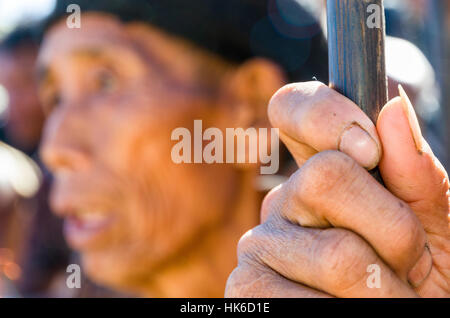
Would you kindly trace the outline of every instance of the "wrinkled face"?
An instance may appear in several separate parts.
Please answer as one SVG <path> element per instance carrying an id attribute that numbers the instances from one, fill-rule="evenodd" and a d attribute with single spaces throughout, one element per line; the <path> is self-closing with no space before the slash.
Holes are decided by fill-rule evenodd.
<path id="1" fill-rule="evenodd" d="M 6 131 L 9 137 L 15 144 L 28 150 L 36 147 L 39 141 L 41 133 L 44 118 L 37 94 L 34 72 L 34 67 L 36 60 L 37 48 L 33 46 L 24 45 L 8 52 L 4 51 L 0 52 L 0 85 L 4 86 L 8 92 L 9 102 L 8 106 Z"/>
<path id="2" fill-rule="evenodd" d="M 237 178 L 234 169 L 225 165 L 175 165 L 171 159 L 171 132 L 178 127 L 186 127 L 192 131 L 193 119 L 203 119 L 205 125 L 215 126 L 215 117 L 221 115 L 216 104 L 218 84 L 227 67 L 220 62 L 203 58 L 192 48 L 149 27 L 122 25 L 109 16 L 85 15 L 82 29 L 67 29 L 65 23 L 57 24 L 48 34 L 41 50 L 38 65 L 40 81 L 39 91 L 47 116 L 40 154 L 55 176 L 51 197 L 51 203 L 55 211 L 65 219 L 64 231 L 68 243 L 81 254 L 86 273 L 99 282 L 118 287 L 126 287 L 151 276 L 161 264 L 168 264 L 192 245 L 207 229 L 220 224 L 235 187 Z"/>

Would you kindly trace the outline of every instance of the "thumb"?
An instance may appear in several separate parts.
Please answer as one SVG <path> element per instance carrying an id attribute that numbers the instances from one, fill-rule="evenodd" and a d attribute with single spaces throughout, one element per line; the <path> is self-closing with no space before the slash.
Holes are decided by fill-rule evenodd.
<path id="1" fill-rule="evenodd" d="M 379 165 L 380 171 L 386 186 L 392 193 L 410 205 L 422 223 L 427 232 L 438 233 L 446 233 L 449 229 L 449 190 L 448 175 L 424 139 L 414 110 L 408 97 L 402 87 L 399 86 L 400 96 L 387 103 L 380 113 L 377 124 L 377 128 L 383 147 L 383 155 Z"/>

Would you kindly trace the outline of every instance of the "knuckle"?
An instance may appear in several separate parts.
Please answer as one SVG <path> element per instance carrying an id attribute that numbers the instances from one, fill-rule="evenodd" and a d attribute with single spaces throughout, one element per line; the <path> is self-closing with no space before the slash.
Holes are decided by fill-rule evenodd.
<path id="1" fill-rule="evenodd" d="M 226 284 L 225 293 L 225 297 L 232 298 L 236 298 L 245 297 L 246 291 L 245 293 L 246 286 L 245 281 L 248 275 L 248 269 L 245 269 L 241 266 L 237 266 L 232 272 L 228 278 Z"/>
<path id="2" fill-rule="evenodd" d="M 246 232 L 240 239 L 237 246 L 238 262 L 239 264 L 254 263 L 261 263 L 262 255 L 267 247 L 265 236 L 265 230 L 262 224 Z"/>
<path id="3" fill-rule="evenodd" d="M 281 210 L 284 202 L 284 198 L 286 186 L 285 183 L 274 188 L 265 196 L 261 205 L 261 209 L 260 214 L 261 220 L 265 220 L 268 216 Z"/>
<path id="4" fill-rule="evenodd" d="M 282 260 L 287 257 L 285 246 L 290 242 L 298 240 L 297 234 L 294 226 L 285 221 L 281 220 L 278 216 L 271 216 L 270 220 L 252 229 L 242 236 L 238 244 L 238 265 L 249 265 L 267 269 L 275 267 L 280 268 L 284 268 L 285 265 Z"/>
<path id="5" fill-rule="evenodd" d="M 349 288 L 362 280 L 366 273 L 367 259 L 366 257 L 369 249 L 361 238 L 348 231 L 340 229 L 325 230 L 316 250 L 315 256 L 317 260 L 319 275 L 329 287 L 335 291 Z"/>
<path id="6" fill-rule="evenodd" d="M 268 270 L 262 269 L 252 266 L 245 265 L 243 266 L 239 266 L 233 270 L 227 281 L 225 289 L 225 297 L 232 298 L 266 297 L 268 292 L 270 293 L 274 284 L 276 277 L 273 273 Z"/>
<path id="7" fill-rule="evenodd" d="M 298 172 L 298 174 L 293 176 L 293 180 L 297 198 L 306 204 L 313 204 L 332 191 L 336 191 L 336 187 L 344 187 L 353 182 L 354 169 L 356 169 L 356 164 L 351 158 L 340 152 L 336 151 L 324 151 L 310 158 Z"/>
<path id="8" fill-rule="evenodd" d="M 254 248 L 255 241 L 252 236 L 252 231 L 254 230 L 249 230 L 240 238 L 237 247 L 238 262 L 241 263 L 241 260 L 247 257 L 247 255 L 251 254 L 255 247 Z"/>

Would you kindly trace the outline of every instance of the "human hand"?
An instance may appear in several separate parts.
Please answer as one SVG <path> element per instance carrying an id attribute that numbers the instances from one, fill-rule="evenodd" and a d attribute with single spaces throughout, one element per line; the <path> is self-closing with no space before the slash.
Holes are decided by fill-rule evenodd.
<path id="1" fill-rule="evenodd" d="M 423 138 L 413 109 L 406 95 L 401 88 L 401 96 L 390 101 L 381 111 L 376 127 L 364 113 L 351 101 L 319 82 L 309 82 L 288 85 L 278 91 L 272 99 L 269 108 L 269 116 L 273 126 L 280 128 L 280 137 L 294 157 L 300 168 L 287 182 L 271 191 L 264 200 L 261 211 L 262 224 L 248 232 L 241 238 L 238 248 L 238 266 L 229 277 L 225 295 L 231 297 L 450 297 L 450 245 L 448 176 Z M 380 288 L 368 288 L 367 279 L 370 274 L 366 271 L 372 263 L 379 266 Z M 380 185 L 366 170 L 374 168 L 378 163 L 386 188 Z"/>

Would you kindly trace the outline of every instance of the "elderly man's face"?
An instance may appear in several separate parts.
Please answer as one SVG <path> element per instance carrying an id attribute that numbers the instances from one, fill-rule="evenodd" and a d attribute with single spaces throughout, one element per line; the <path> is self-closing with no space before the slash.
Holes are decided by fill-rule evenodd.
<path id="1" fill-rule="evenodd" d="M 109 17 L 86 14 L 83 20 L 83 27 L 77 30 L 67 29 L 65 23 L 57 24 L 48 35 L 40 53 L 39 63 L 41 100 L 48 115 L 41 147 L 41 155 L 55 176 L 51 200 L 52 206 L 65 220 L 64 231 L 69 244 L 81 253 L 86 271 L 97 281 L 120 287 L 142 280 L 162 265 L 175 260 L 179 263 L 184 253 L 201 235 L 217 226 L 225 216 L 225 207 L 229 206 L 238 180 L 236 170 L 230 165 L 175 165 L 171 159 L 171 132 L 178 127 L 192 128 L 194 119 L 203 119 L 203 126 L 221 126 L 217 118 L 224 118 L 217 103 L 217 87 L 228 66 L 221 61 L 203 57 L 193 49 L 153 29 L 135 25 L 126 27 Z"/>

